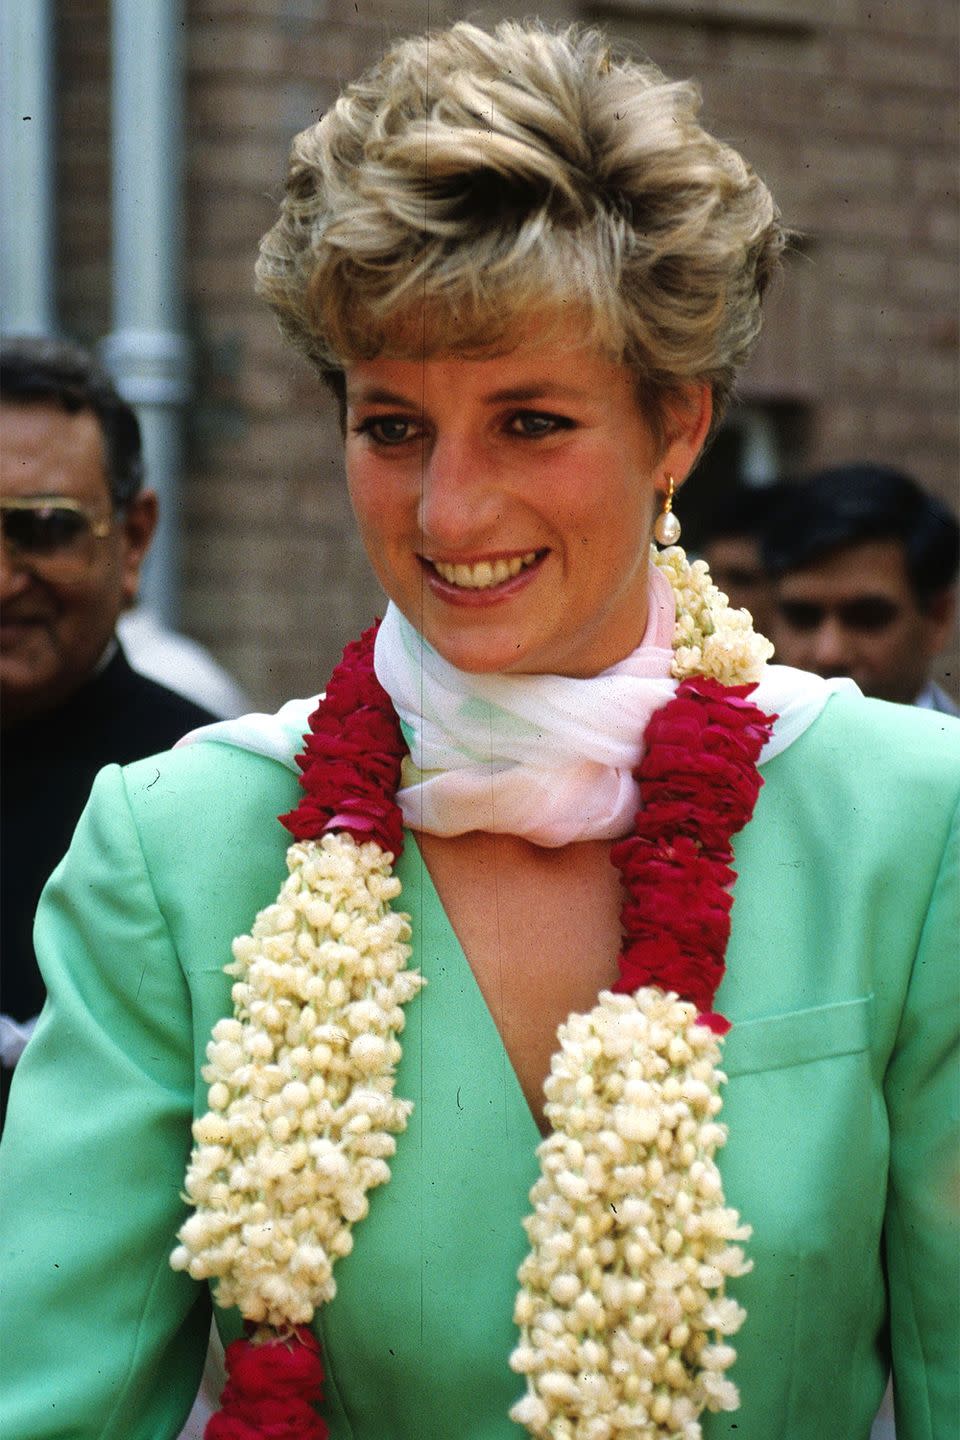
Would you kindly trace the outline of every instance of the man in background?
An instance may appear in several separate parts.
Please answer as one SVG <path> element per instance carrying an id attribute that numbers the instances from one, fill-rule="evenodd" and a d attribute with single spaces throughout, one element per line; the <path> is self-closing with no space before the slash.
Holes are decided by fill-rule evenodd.
<path id="1" fill-rule="evenodd" d="M 828 468 L 797 484 L 783 488 L 763 530 L 763 559 L 777 587 L 771 634 L 778 661 L 826 676 L 850 675 L 867 696 L 957 714 L 956 704 L 931 678 L 932 663 L 947 645 L 955 613 L 958 565 L 960 561 L 960 526 L 947 507 L 899 470 L 863 462 Z"/>
<path id="2" fill-rule="evenodd" d="M 169 747 L 187 731 L 214 718 L 209 710 L 132 671 L 114 634 L 118 618 L 136 596 L 142 564 L 156 526 L 157 498 L 144 488 L 139 424 L 104 372 L 83 351 L 59 342 L 24 338 L 0 345 L 0 701 L 2 796 L 0 807 L 0 944 L 2 951 L 0 1042 L 3 1111 L 10 1075 L 46 994 L 31 945 L 33 917 L 43 884 L 65 851 L 97 770 L 109 762 L 126 763 Z"/>
<path id="3" fill-rule="evenodd" d="M 775 585 L 765 566 L 761 548 L 762 533 L 768 516 L 776 502 L 779 489 L 777 485 L 751 486 L 740 484 L 716 497 L 703 522 L 703 534 L 697 549 L 708 564 L 712 580 L 727 597 L 732 607 L 749 610 L 755 630 L 769 638 L 774 619 Z"/>

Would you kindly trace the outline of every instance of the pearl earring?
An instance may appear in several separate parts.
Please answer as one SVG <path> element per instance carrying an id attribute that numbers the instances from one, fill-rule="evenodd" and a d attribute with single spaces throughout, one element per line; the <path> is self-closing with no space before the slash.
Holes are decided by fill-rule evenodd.
<path id="1" fill-rule="evenodd" d="M 675 490 L 675 482 L 672 475 L 666 474 L 667 490 L 663 503 L 663 507 L 654 524 L 653 531 L 655 539 L 660 545 L 665 546 L 676 544 L 681 534 L 681 525 L 673 510 L 673 501 Z"/>

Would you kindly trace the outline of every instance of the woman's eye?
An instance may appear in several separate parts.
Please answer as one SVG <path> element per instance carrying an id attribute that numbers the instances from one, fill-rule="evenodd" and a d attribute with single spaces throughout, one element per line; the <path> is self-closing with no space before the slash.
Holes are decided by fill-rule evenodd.
<path id="1" fill-rule="evenodd" d="M 368 435 L 375 443 L 388 446 L 402 444 L 413 438 L 419 432 L 415 422 L 403 416 L 384 415 L 371 417 L 358 424 L 355 428 L 355 433 Z"/>
<path id="2" fill-rule="evenodd" d="M 524 438 L 538 438 L 552 434 L 559 430 L 571 428 L 572 422 L 561 416 L 543 412 L 521 411 L 510 418 L 509 429 Z"/>

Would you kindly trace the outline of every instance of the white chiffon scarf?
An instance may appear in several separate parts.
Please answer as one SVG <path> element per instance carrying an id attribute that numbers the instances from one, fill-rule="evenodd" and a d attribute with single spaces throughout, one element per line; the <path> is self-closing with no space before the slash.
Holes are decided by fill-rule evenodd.
<path id="1" fill-rule="evenodd" d="M 548 675 L 479 675 L 460 672 L 436 652 L 392 604 L 376 637 L 374 660 L 376 675 L 392 700 L 411 754 L 396 798 L 408 827 L 445 837 L 476 830 L 518 835 L 550 848 L 586 838 L 611 839 L 628 832 L 640 798 L 632 773 L 649 719 L 675 692 L 670 673 L 675 606 L 668 580 L 651 567 L 648 623 L 640 646 L 617 664 L 587 680 Z"/>
<path id="2" fill-rule="evenodd" d="M 628 833 L 641 800 L 632 773 L 641 758 L 643 736 L 651 715 L 672 698 L 679 683 L 670 677 L 674 615 L 673 592 L 665 576 L 651 566 L 649 617 L 642 643 L 630 656 L 593 678 L 577 679 L 548 675 L 474 675 L 456 670 L 423 639 L 391 602 L 377 635 L 374 656 L 375 673 L 394 704 L 410 751 L 397 797 L 406 826 L 445 837 L 480 830 L 513 834 L 550 848 L 585 839 L 615 839 Z M 817 718 L 833 692 L 858 690 L 851 679 L 828 680 L 788 667 L 766 665 L 751 698 L 764 712 L 778 716 L 760 759 L 761 766 L 792 744 Z M 267 756 L 297 771 L 296 757 L 319 697 L 290 702 L 274 715 L 254 714 L 198 728 L 179 742 L 216 741 Z"/>

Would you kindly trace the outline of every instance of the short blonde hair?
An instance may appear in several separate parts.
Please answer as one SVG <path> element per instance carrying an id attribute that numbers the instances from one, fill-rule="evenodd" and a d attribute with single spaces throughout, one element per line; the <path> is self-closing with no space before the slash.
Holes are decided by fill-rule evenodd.
<path id="1" fill-rule="evenodd" d="M 381 354 L 409 355 L 487 350 L 502 341 L 525 314 L 559 314 L 572 303 L 586 310 L 595 340 L 634 369 L 644 406 L 659 420 L 670 395 L 689 382 L 710 383 L 718 422 L 735 377 L 759 333 L 761 299 L 785 240 L 768 188 L 735 150 L 706 133 L 697 120 L 701 97 L 694 83 L 669 81 L 653 63 L 613 51 L 601 31 L 573 26 L 554 31 L 537 21 L 507 21 L 488 32 L 466 22 L 398 44 L 343 93 L 321 120 L 294 138 L 280 217 L 261 243 L 256 282 L 288 335 L 337 389 L 345 365 Z"/>

